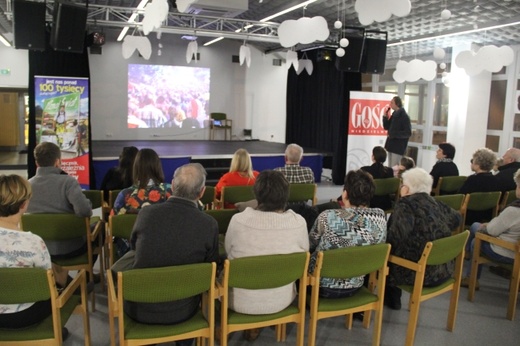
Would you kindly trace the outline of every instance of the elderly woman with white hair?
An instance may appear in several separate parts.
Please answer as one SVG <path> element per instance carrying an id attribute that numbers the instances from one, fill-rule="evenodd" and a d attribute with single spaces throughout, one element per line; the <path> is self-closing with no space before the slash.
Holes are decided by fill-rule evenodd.
<path id="1" fill-rule="evenodd" d="M 391 254 L 413 261 L 418 261 L 427 242 L 446 237 L 451 235 L 451 231 L 459 225 L 461 221 L 460 214 L 445 204 L 436 200 L 430 196 L 433 182 L 433 178 L 422 168 L 413 168 L 403 173 L 400 191 L 401 197 L 396 205 L 387 225 L 387 242 L 391 244 Z M 385 294 L 385 305 L 398 311 L 401 307 L 401 290 L 396 286 L 403 284 L 414 284 L 415 272 L 399 266 L 390 265 L 390 271 L 387 281 L 387 286 Z M 424 282 L 425 287 L 439 285 L 453 275 L 454 263 L 435 266 L 429 266 L 426 271 Z"/>

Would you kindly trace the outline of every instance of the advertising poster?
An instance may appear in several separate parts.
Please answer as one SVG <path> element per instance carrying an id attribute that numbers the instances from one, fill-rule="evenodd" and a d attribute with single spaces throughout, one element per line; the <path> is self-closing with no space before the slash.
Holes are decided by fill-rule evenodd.
<path id="1" fill-rule="evenodd" d="M 346 171 L 355 170 L 373 163 L 371 158 L 373 146 L 383 146 L 388 132 L 384 129 L 382 119 L 386 108 L 389 107 L 393 94 L 365 92 L 357 92 L 351 91 L 350 96 L 348 134 L 347 159 Z"/>
<path id="2" fill-rule="evenodd" d="M 88 138 L 89 128 L 89 121 L 88 78 L 55 77 L 43 76 L 35 76 L 35 102 L 36 124 L 36 144 L 43 142 L 51 142 L 56 144 L 61 148 L 62 169 L 68 174 L 76 178 L 82 187 L 88 189 L 90 184 L 89 177 L 89 143 Z"/>

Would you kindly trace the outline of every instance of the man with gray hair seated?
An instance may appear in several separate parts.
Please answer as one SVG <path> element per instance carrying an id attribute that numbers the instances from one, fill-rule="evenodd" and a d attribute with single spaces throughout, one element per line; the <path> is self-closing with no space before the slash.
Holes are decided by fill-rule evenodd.
<path id="1" fill-rule="evenodd" d="M 141 210 L 134 226 L 131 236 L 131 245 L 135 252 L 134 269 L 141 268 L 161 267 L 199 263 L 219 262 L 218 245 L 218 226 L 215 219 L 199 210 L 197 202 L 204 194 L 206 177 L 206 172 L 200 164 L 192 163 L 181 166 L 175 171 L 172 182 L 172 196 L 163 203 L 151 205 Z M 153 324 L 176 324 L 190 319 L 197 311 L 200 301 L 200 296 L 195 296 L 169 303 L 143 303 L 125 302 L 125 308 L 129 316 L 142 323 Z M 177 345 L 191 345 L 193 340 L 177 341 Z"/>
<path id="2" fill-rule="evenodd" d="M 285 153 L 285 166 L 274 169 L 283 173 L 287 179 L 290 184 L 314 183 L 315 181 L 313 171 L 308 167 L 304 167 L 300 166 L 303 154 L 303 148 L 296 144 L 292 143 L 287 146 Z"/>

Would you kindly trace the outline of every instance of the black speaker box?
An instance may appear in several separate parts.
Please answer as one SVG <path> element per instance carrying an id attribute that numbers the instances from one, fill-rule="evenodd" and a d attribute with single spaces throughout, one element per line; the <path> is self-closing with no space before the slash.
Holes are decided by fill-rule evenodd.
<path id="1" fill-rule="evenodd" d="M 350 36 L 352 37 L 345 36 L 349 41 L 349 45 L 344 48 L 346 54 L 342 57 L 336 57 L 335 64 L 336 68 L 341 71 L 352 72 L 359 72 L 364 44 L 365 40 L 363 36 Z"/>
<path id="2" fill-rule="evenodd" d="M 386 52 L 387 40 L 370 38 L 365 38 L 365 44 L 362 59 L 360 71 L 363 73 L 372 74 L 383 74 L 385 68 Z"/>
<path id="3" fill-rule="evenodd" d="M 45 50 L 46 46 L 45 36 L 46 30 L 45 20 L 46 8 L 45 2 L 36 2 L 20 0 L 15 0 L 12 2 L 13 18 L 13 22 L 14 44 L 15 48 L 20 49 Z"/>
<path id="4" fill-rule="evenodd" d="M 52 29 L 51 33 L 50 44 L 55 50 L 78 53 L 82 53 L 84 51 L 85 41 L 85 35 L 87 15 L 87 7 L 83 4 L 77 4 L 64 1 L 56 1 L 54 4 L 54 16 Z"/>

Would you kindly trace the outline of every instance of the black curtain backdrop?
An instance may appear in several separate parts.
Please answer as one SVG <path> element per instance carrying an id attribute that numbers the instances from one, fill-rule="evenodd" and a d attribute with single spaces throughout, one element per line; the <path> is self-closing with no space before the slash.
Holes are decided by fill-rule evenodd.
<path id="1" fill-rule="evenodd" d="M 287 110 L 286 143 L 296 143 L 304 147 L 311 147 L 333 152 L 332 173 L 332 179 L 335 184 L 342 185 L 344 181 L 346 167 L 347 137 L 349 114 L 349 107 L 350 91 L 361 91 L 361 74 L 343 72 L 336 69 L 334 62 L 335 52 L 330 50 L 332 60 L 317 62 L 317 56 L 321 55 L 319 50 L 305 52 L 307 58 L 313 61 L 314 69 L 311 77 L 304 69 L 298 76 L 293 67 L 289 70 L 287 88 Z M 299 59 L 303 59 L 299 53 Z"/>
<path id="2" fill-rule="evenodd" d="M 36 172 L 36 165 L 32 154 L 36 145 L 36 127 L 35 104 L 35 91 L 34 76 L 40 76 L 63 77 L 80 77 L 89 78 L 88 88 L 89 90 L 89 135 L 88 133 L 89 147 L 91 148 L 90 104 L 90 76 L 88 54 L 88 48 L 84 49 L 83 53 L 72 53 L 53 50 L 49 44 L 49 33 L 47 33 L 46 42 L 46 51 L 29 51 L 29 81 L 28 85 L 29 95 L 29 135 L 28 158 L 28 178 L 34 176 Z M 92 189 L 95 185 L 94 174 L 92 167 L 92 154 L 89 149 L 90 185 Z"/>

